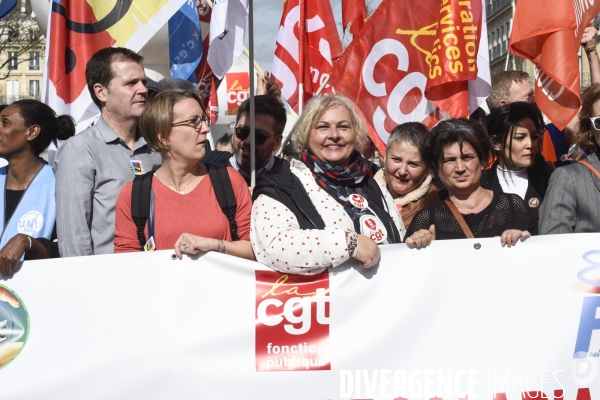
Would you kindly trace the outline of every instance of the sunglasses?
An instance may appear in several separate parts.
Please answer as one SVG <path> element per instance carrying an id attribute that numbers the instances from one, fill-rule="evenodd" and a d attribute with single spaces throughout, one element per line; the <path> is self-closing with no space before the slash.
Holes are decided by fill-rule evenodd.
<path id="1" fill-rule="evenodd" d="M 250 134 L 250 128 L 243 126 L 239 126 L 241 127 L 236 127 L 235 126 L 234 131 L 236 138 L 242 141 L 246 140 Z M 258 145 L 263 145 L 266 141 L 268 138 L 267 136 L 259 132 L 256 132 L 255 137 L 255 144 Z"/>
<path id="2" fill-rule="evenodd" d="M 211 128 L 210 127 L 210 118 L 205 114 L 203 117 L 195 116 L 187 120 L 182 121 L 174 123 L 171 125 L 172 127 L 179 126 L 191 126 L 195 129 L 193 130 L 199 131 L 201 128 L 202 123 L 206 123 L 207 127 Z"/>
<path id="3" fill-rule="evenodd" d="M 589 119 L 591 122 L 593 126 L 596 130 L 600 130 L 600 121 L 597 121 L 600 119 L 600 115 L 599 117 L 590 117 Z"/>

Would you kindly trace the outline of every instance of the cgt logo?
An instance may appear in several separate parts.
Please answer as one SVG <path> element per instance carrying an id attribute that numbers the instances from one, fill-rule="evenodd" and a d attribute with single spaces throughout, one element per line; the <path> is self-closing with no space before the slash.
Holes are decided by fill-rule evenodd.
<path id="1" fill-rule="evenodd" d="M 231 72 L 226 74 L 227 88 L 227 99 L 228 115 L 236 115 L 240 106 L 245 100 L 249 98 L 249 77 L 247 72 Z"/>
<path id="2" fill-rule="evenodd" d="M 256 271 L 256 368 L 257 372 L 275 371 L 330 370 L 329 343 L 329 276 L 327 271 L 315 276 L 284 275 L 271 271 Z"/>

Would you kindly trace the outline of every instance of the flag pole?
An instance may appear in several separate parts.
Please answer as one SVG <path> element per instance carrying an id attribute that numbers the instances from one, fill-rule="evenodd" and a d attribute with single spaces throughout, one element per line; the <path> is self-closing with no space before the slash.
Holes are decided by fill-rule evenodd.
<path id="1" fill-rule="evenodd" d="M 256 161 L 255 124 L 255 114 L 254 93 L 255 89 L 254 78 L 255 71 L 253 62 L 254 58 L 253 11 L 253 0 L 248 0 L 249 12 L 248 11 L 249 39 L 249 81 L 250 85 L 249 90 L 250 105 L 249 109 L 250 123 L 250 161 L 251 159 L 250 168 L 250 173 L 251 187 L 254 187 L 256 183 L 256 176 L 255 165 Z"/>
<path id="2" fill-rule="evenodd" d="M 298 115 L 302 115 L 303 103 L 303 93 L 304 71 L 304 67 L 305 59 L 304 61 L 305 39 L 305 0 L 299 0 L 300 13 L 299 20 L 299 75 L 298 98 Z"/>
<path id="3" fill-rule="evenodd" d="M 510 38 L 512 33 L 513 23 L 515 12 L 515 2 L 511 0 L 512 16 L 512 17 L 509 22 L 509 30 L 507 34 L 509 41 L 509 45 L 510 43 Z M 508 69 L 508 65 L 510 56 L 510 52 L 508 47 L 507 52 L 505 66 L 505 71 L 509 70 Z M 514 53 L 513 55 L 513 63 L 514 61 Z"/>

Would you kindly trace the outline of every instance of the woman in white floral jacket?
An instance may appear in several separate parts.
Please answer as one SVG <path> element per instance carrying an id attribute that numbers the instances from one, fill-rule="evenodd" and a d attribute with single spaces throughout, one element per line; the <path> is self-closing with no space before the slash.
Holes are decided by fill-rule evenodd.
<path id="1" fill-rule="evenodd" d="M 276 270 L 287 273 L 312 274 L 321 272 L 328 267 L 336 267 L 351 258 L 356 258 L 365 269 L 376 265 L 380 257 L 379 244 L 402 242 L 405 229 L 397 209 L 389 192 L 373 178 L 366 161 L 357 150 L 368 138 L 366 125 L 352 101 L 342 96 L 327 96 L 310 100 L 292 132 L 295 149 L 300 150 L 300 160 L 292 160 L 291 164 L 278 159 L 273 168 L 264 175 L 254 190 L 254 199 L 250 237 L 257 260 Z"/>

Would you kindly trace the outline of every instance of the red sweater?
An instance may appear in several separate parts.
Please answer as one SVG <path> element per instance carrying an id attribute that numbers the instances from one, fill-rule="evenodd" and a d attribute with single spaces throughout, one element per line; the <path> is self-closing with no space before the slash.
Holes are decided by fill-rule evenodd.
<path id="1" fill-rule="evenodd" d="M 184 195 L 178 194 L 167 187 L 155 177 L 152 182 L 152 187 L 155 199 L 155 232 L 154 236 L 157 250 L 173 249 L 175 243 L 181 234 L 187 233 L 199 236 L 231 241 L 231 237 L 228 219 L 223 213 L 217 201 L 210 178 L 207 173 L 202 180 L 194 190 Z M 128 182 L 123 188 L 117 200 L 115 230 L 114 249 L 116 253 L 140 251 L 140 244 L 137 235 L 137 229 L 131 215 L 131 202 L 132 182 Z M 236 221 L 240 240 L 249 240 L 250 218 L 252 204 L 249 190 L 246 183 L 240 174 L 232 168 L 227 167 L 237 204 Z M 146 224 L 146 238 L 148 233 Z"/>

